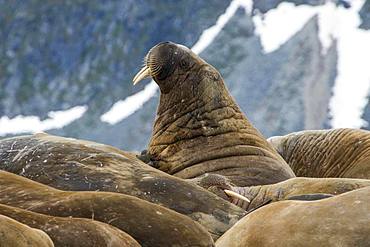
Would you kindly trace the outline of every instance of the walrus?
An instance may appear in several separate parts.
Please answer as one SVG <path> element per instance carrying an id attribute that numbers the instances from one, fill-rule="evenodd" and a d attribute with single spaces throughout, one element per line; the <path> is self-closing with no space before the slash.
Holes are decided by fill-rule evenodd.
<path id="1" fill-rule="evenodd" d="M 227 200 L 228 200 L 249 212 L 254 210 L 269 203 L 285 200 L 302 200 L 306 201 L 313 200 L 317 200 L 341 194 L 364 187 L 370 186 L 370 180 L 362 179 L 336 178 L 314 178 L 298 177 L 289 179 L 275 184 L 244 187 L 239 187 L 235 186 L 225 177 L 213 174 L 208 174 L 191 181 L 214 193 Z M 225 193 L 225 189 L 233 191 L 241 195 L 241 198 L 230 197 Z"/>
<path id="2" fill-rule="evenodd" d="M 83 246 L 116 247 L 121 247 L 125 246 L 130 247 L 138 247 L 140 246 L 131 236 L 120 230 L 110 225 L 89 219 L 74 218 L 66 217 L 54 217 L 29 211 L 18 208 L 0 204 L 0 214 L 4 215 L 29 226 L 44 231 L 51 239 L 56 247 L 60 246 L 77 247 Z"/>
<path id="3" fill-rule="evenodd" d="M 181 246 L 213 246 L 213 240 L 207 231 L 200 225 L 186 216 L 161 206 L 143 200 L 135 197 L 117 193 L 88 191 L 86 192 L 71 192 L 58 190 L 17 175 L 0 170 L 0 203 L 25 209 L 30 211 L 53 216 L 87 218 L 110 224 L 122 230 L 139 242 L 141 246 L 178 246 L 181 242 Z"/>
<path id="4" fill-rule="evenodd" d="M 369 246 L 370 240 L 370 187 L 366 187 L 325 199 L 314 201 L 282 201 L 273 203 L 258 209 L 249 214 L 237 223 L 222 236 L 216 243 L 216 247 L 273 246 L 340 246 L 344 247 L 361 246 Z"/>
<path id="5" fill-rule="evenodd" d="M 13 219 L 0 214 L 0 246 L 9 247 L 53 247 L 54 245 L 52 241 L 48 235 L 44 232 L 38 229 L 32 228 Z"/>
<path id="6" fill-rule="evenodd" d="M 236 222 L 245 215 L 245 211 L 198 186 L 194 185 L 153 168 L 142 162 L 133 155 L 110 146 L 87 141 L 59 137 L 41 133 L 33 135 L 10 138 L 0 140 L 0 169 L 23 176 L 43 184 L 62 190 L 85 191 L 96 191 L 96 190 L 121 193 L 137 197 L 153 203 L 161 205 L 180 213 L 188 216 L 205 227 L 215 240 Z"/>
<path id="7" fill-rule="evenodd" d="M 370 179 L 370 131 L 355 129 L 343 128 L 341 129 L 319 130 L 310 130 L 297 132 L 282 136 L 271 137 L 268 140 L 272 145 L 286 161 L 291 167 L 297 176 L 312 177 L 340 177 L 355 178 Z"/>
<path id="8" fill-rule="evenodd" d="M 270 184 L 285 180 L 295 176 L 292 170 L 262 135 L 248 120 L 229 93 L 219 72 L 185 46 L 167 42 L 162 42 L 152 48 L 145 57 L 145 65 L 133 79 L 134 84 L 147 77 L 152 77 L 160 89 L 160 100 L 150 142 L 146 153 L 150 158 L 150 164 L 165 172 L 178 177 L 188 179 L 194 178 L 205 173 L 219 174 L 227 177 L 238 186 L 244 186 Z"/>

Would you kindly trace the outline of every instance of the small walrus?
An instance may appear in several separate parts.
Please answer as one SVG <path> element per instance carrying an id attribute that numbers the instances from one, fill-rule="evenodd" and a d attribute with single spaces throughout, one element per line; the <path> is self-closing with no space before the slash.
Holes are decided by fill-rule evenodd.
<path id="1" fill-rule="evenodd" d="M 46 134 L 36 134 L 27 136 L 22 136 L 0 140 L 0 169 L 23 176 L 46 185 L 63 190 L 84 191 L 101 191 L 116 192 L 131 195 L 159 205 L 164 206 L 177 212 L 188 216 L 205 227 L 215 240 L 244 215 L 245 211 L 198 186 L 194 185 L 153 168 L 144 163 L 131 154 L 110 146 L 87 141 L 59 137 Z"/>
<path id="2" fill-rule="evenodd" d="M 44 232 L 38 229 L 32 228 L 13 219 L 0 214 L 0 246 L 9 247 L 53 247 L 54 245 L 52 241 L 48 235 Z"/>
<path id="3" fill-rule="evenodd" d="M 4 215 L 31 227 L 39 229 L 48 234 L 56 247 L 60 246 L 77 247 L 83 246 L 116 247 L 138 247 L 140 246 L 131 236 L 120 230 L 110 225 L 89 219 L 74 218 L 68 217 L 54 217 L 29 211 L 22 209 L 1 204 L 0 205 L 0 214 Z"/>
<path id="4" fill-rule="evenodd" d="M 17 207 L 35 212 L 53 216 L 85 218 L 97 220 L 101 222 L 107 223 L 122 230 L 127 233 L 140 243 L 141 246 L 175 246 L 181 243 L 181 246 L 212 246 L 213 242 L 211 237 L 207 231 L 200 225 L 186 216 L 161 206 L 142 200 L 138 198 L 118 193 L 87 191 L 85 192 L 70 192 L 58 190 L 17 175 L 0 170 L 0 203 L 5 205 Z"/>
<path id="5" fill-rule="evenodd" d="M 340 177 L 370 179 L 370 131 L 355 129 L 342 128 L 344 129 L 318 130 L 310 130 L 297 132 L 282 136 L 271 137 L 268 140 L 286 161 L 291 167 L 297 176 L 312 177 Z"/>
<path id="6" fill-rule="evenodd" d="M 238 186 L 246 186 L 276 183 L 296 176 L 287 164 L 252 124 L 247 119 L 229 93 L 219 72 L 191 51 L 187 47 L 169 42 L 162 42 L 152 48 L 145 57 L 145 67 L 133 78 L 134 84 L 147 77 L 152 77 L 159 87 L 161 92 L 159 105 L 152 134 L 147 153 L 153 166 L 177 177 L 189 179 L 208 173 L 220 174 L 227 177 Z"/>
<path id="7" fill-rule="evenodd" d="M 370 187 L 366 187 L 325 199 L 314 201 L 282 201 L 273 203 L 260 208 L 249 214 L 237 223 L 220 238 L 216 243 L 216 247 L 241 247 L 248 246 L 253 247 L 274 246 L 278 247 L 293 246 L 300 247 L 307 246 L 324 246 L 328 247 L 333 246 L 349 247 L 358 246 L 369 246 L 370 240 Z"/>

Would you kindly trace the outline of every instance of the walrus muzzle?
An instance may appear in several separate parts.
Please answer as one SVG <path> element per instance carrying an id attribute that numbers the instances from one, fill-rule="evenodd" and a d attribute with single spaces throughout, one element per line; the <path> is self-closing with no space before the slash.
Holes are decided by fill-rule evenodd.
<path id="1" fill-rule="evenodd" d="M 177 44 L 170 42 L 162 42 L 151 48 L 147 54 L 144 59 L 144 65 L 142 69 L 134 76 L 133 81 L 134 86 L 139 82 L 149 77 L 153 78 L 158 77 L 158 79 L 165 79 L 168 75 L 172 73 L 178 60 L 176 55 L 178 55 L 178 51 L 174 51 L 177 49 Z"/>

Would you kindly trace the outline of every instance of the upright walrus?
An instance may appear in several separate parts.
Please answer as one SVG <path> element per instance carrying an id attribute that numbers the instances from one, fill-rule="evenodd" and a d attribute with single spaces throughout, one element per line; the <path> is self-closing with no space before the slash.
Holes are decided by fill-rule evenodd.
<path id="1" fill-rule="evenodd" d="M 131 154 L 110 146 L 87 141 L 65 138 L 43 134 L 23 136 L 0 140 L 0 169 L 20 175 L 49 186 L 63 190 L 86 191 L 103 191 L 116 192 L 131 195 L 171 209 L 177 212 L 188 216 L 202 225 L 216 239 L 246 214 L 243 210 L 196 185 L 191 184 L 186 181 L 169 175 L 151 167 L 141 161 Z"/>
<path id="2" fill-rule="evenodd" d="M 195 54 L 187 47 L 169 42 L 163 42 L 153 47 L 146 56 L 144 68 L 134 77 L 134 84 L 147 77 L 151 76 L 159 86 L 161 92 L 159 105 L 152 135 L 148 149 L 148 154 L 154 167 L 181 178 L 194 178 L 207 172 L 227 176 L 235 185 L 242 186 L 269 184 L 279 182 L 295 176 L 292 170 L 260 133 L 246 118 L 228 91 L 221 76 L 218 71 Z"/>
<path id="3" fill-rule="evenodd" d="M 355 129 L 344 128 L 342 129 L 318 130 L 311 130 L 296 132 L 283 136 L 270 137 L 268 140 L 281 155 L 291 167 L 297 176 L 314 177 L 340 177 L 370 179 L 370 131 Z"/>

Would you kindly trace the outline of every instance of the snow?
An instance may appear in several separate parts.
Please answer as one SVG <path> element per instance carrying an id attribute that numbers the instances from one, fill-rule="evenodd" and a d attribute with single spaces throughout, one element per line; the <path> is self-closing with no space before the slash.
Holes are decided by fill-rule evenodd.
<path id="1" fill-rule="evenodd" d="M 198 40 L 191 49 L 194 53 L 198 54 L 202 52 L 206 47 L 211 44 L 218 34 L 223 28 L 225 25 L 235 13 L 236 11 L 239 7 L 248 8 L 248 6 L 251 10 L 251 0 L 245 1 L 237 0 L 233 0 L 230 4 L 224 13 L 217 18 L 216 24 L 207 29 L 203 31 L 199 39 Z"/>
<path id="2" fill-rule="evenodd" d="M 367 68 L 370 63 L 370 32 L 358 28 L 361 22 L 359 12 L 365 0 L 353 0 L 351 2 L 352 8 L 346 9 L 340 6 L 338 8 L 333 2 L 327 1 L 325 5 L 316 6 L 302 5 L 296 6 L 292 3 L 283 2 L 275 9 L 270 10 L 264 15 L 254 15 L 253 20 L 256 27 L 255 32 L 260 38 L 265 53 L 273 52 L 290 39 L 314 16 L 318 15 L 319 37 L 322 47 L 321 52 L 324 56 L 332 44 L 333 40 L 337 40 L 338 61 L 337 68 L 338 72 L 333 90 L 333 96 L 330 101 L 329 110 L 332 118 L 331 123 L 333 128 L 347 127 L 350 128 L 359 128 L 368 124 L 361 119 L 365 107 L 368 101 L 368 97 L 370 89 L 370 70 Z"/>
<path id="3" fill-rule="evenodd" d="M 358 13 L 364 3 L 364 0 L 351 1 L 352 9 L 337 8 L 335 11 L 335 31 L 332 35 L 338 40 L 338 62 L 337 66 L 338 72 L 333 91 L 333 96 L 330 102 L 330 114 L 332 117 L 331 124 L 333 128 L 347 127 L 354 128 L 359 128 L 369 124 L 361 118 L 367 103 L 370 90 L 370 71 L 369 67 L 370 61 L 370 31 L 363 30 L 358 28 L 361 22 L 360 17 Z"/>
<path id="4" fill-rule="evenodd" d="M 317 13 L 311 6 L 305 5 L 295 6 L 293 3 L 283 2 L 276 7 L 278 8 L 272 9 L 263 15 L 257 14 L 253 17 L 253 21 L 255 25 L 255 34 L 260 36 L 261 42 L 265 53 L 269 53 L 275 51 L 283 44 L 287 41 L 303 27 L 307 22 L 310 19 Z"/>
<path id="5" fill-rule="evenodd" d="M 39 117 L 35 116 L 25 116 L 19 115 L 14 118 L 10 119 L 6 116 L 0 117 L 0 136 L 3 136 L 7 134 L 12 134 L 27 133 L 32 132 L 32 133 L 44 131 L 51 129 L 56 129 L 61 128 L 69 124 L 79 118 L 87 111 L 88 107 L 86 106 L 77 106 L 64 111 L 52 111 L 48 113 L 49 118 L 41 121 Z"/>
<path id="6" fill-rule="evenodd" d="M 105 113 L 100 117 L 101 121 L 106 122 L 113 125 L 121 121 L 129 116 L 138 110 L 151 98 L 156 94 L 158 88 L 155 82 L 152 80 L 143 90 L 137 93 L 117 102 Z M 241 7 L 245 8 L 246 12 L 250 13 L 252 9 L 253 0 L 233 0 L 223 14 L 219 16 L 215 24 L 209 28 L 203 31 L 198 40 L 191 49 L 194 53 L 198 54 L 202 52 L 215 38 L 229 20 L 235 13 L 238 8 Z"/>
<path id="7" fill-rule="evenodd" d="M 135 112 L 139 109 L 151 98 L 155 95 L 158 88 L 157 84 L 153 80 L 148 84 L 147 84 L 143 90 L 122 100 L 115 103 L 108 112 L 104 113 L 101 117 L 101 121 L 106 122 L 113 125 L 121 121 L 129 116 Z"/>

